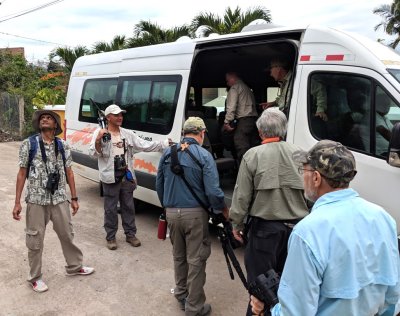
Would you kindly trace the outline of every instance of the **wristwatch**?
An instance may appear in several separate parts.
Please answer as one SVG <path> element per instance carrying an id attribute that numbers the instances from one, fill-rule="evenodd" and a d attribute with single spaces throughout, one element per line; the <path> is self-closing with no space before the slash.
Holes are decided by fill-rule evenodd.
<path id="1" fill-rule="evenodd" d="M 78 201 L 78 197 L 71 197 L 71 201 Z"/>

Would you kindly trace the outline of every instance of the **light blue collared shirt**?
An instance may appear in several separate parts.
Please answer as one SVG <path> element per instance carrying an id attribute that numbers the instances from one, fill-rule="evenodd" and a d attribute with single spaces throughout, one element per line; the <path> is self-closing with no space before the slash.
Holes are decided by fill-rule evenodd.
<path id="1" fill-rule="evenodd" d="M 380 207 L 363 199 L 353 189 L 345 189 L 327 193 L 317 200 L 310 215 L 296 225 L 290 237 L 288 245 L 288 254 L 278 291 L 279 303 L 272 308 L 272 315 L 294 315 L 298 316 L 327 315 L 355 316 L 374 315 L 394 315 L 395 305 L 398 301 L 400 296 L 399 273 L 399 258 L 396 223 L 393 218 Z"/>

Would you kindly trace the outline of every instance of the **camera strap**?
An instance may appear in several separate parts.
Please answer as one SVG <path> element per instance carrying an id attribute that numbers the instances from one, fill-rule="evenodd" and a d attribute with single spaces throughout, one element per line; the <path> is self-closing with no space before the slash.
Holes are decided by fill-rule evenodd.
<path id="1" fill-rule="evenodd" d="M 47 161 L 47 157 L 46 152 L 44 147 L 44 143 L 41 135 L 39 135 L 39 145 L 41 153 L 42 159 L 45 165 L 46 172 L 48 175 Z M 54 140 L 55 153 L 56 159 L 57 161 L 58 153 L 58 149 L 57 142 L 54 138 L 53 142 Z"/>
<path id="2" fill-rule="evenodd" d="M 205 204 L 196 193 L 193 188 L 189 183 L 186 178 L 184 174 L 184 170 L 179 161 L 178 154 L 177 144 L 175 144 L 171 146 L 171 171 L 175 174 L 180 176 L 187 187 L 193 196 L 203 209 L 210 215 L 208 208 Z M 195 156 L 190 152 L 189 148 L 189 144 L 185 143 L 181 145 L 180 151 L 182 151 L 188 153 L 195 163 L 198 164 L 202 171 L 203 168 L 201 164 Z"/>

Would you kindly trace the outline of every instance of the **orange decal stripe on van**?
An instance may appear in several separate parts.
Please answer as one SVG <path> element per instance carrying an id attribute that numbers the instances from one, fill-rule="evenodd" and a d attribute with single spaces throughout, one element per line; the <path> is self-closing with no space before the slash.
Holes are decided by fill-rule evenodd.
<path id="1" fill-rule="evenodd" d="M 135 159 L 134 165 L 134 169 L 144 169 L 146 170 L 150 173 L 157 173 L 157 168 L 150 162 L 146 162 L 145 160 L 139 159 Z"/>
<path id="2" fill-rule="evenodd" d="M 91 141 L 93 134 L 97 127 L 86 127 L 81 130 L 74 131 L 73 133 L 67 136 L 68 141 L 72 144 L 74 144 L 78 142 L 80 142 L 84 145 L 88 145 Z"/>

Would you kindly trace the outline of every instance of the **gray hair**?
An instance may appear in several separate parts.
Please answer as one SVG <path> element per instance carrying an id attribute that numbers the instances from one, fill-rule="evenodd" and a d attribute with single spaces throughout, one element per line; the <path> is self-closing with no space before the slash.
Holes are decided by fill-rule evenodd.
<path id="1" fill-rule="evenodd" d="M 287 119 L 284 113 L 277 108 L 269 108 L 263 111 L 261 115 L 257 120 L 256 125 L 261 135 L 265 137 L 277 137 L 284 138 L 286 134 L 287 130 Z"/>

